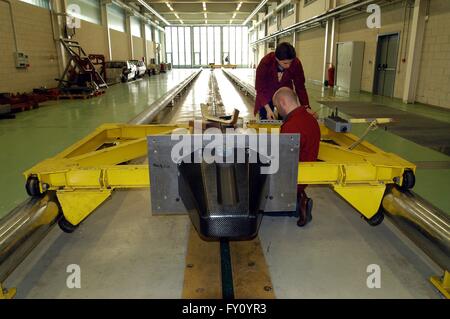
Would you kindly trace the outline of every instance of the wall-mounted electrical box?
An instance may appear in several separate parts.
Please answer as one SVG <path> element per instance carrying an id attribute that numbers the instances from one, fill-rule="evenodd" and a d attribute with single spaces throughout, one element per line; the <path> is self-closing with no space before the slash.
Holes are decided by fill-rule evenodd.
<path id="1" fill-rule="evenodd" d="M 16 68 L 24 69 L 29 67 L 28 55 L 27 55 L 22 52 L 15 52 L 14 54 L 15 56 Z"/>

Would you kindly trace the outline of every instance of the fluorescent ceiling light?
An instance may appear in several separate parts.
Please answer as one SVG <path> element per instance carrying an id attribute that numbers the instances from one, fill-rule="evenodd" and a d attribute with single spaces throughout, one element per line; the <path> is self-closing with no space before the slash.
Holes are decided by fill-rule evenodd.
<path id="1" fill-rule="evenodd" d="M 236 16 L 236 12 L 235 12 L 232 17 L 232 19 L 235 19 Z"/>
<path id="2" fill-rule="evenodd" d="M 205 24 L 208 24 L 208 20 L 205 20 Z"/>
<path id="3" fill-rule="evenodd" d="M 173 7 L 169 4 L 171 3 L 166 2 L 167 7 L 172 11 L 174 11 Z"/>
<path id="4" fill-rule="evenodd" d="M 179 15 L 176 13 L 174 13 L 175 17 L 178 19 L 180 19 Z"/>
<path id="5" fill-rule="evenodd" d="M 239 11 L 243 3 L 244 2 L 240 2 L 237 6 L 236 11 Z"/>
<path id="6" fill-rule="evenodd" d="M 159 19 L 165 23 L 166 25 L 170 25 L 170 23 L 165 19 L 156 11 L 143 0 L 137 0 L 137 2 L 138 2 L 153 14 Z"/>
<path id="7" fill-rule="evenodd" d="M 206 2 L 203 2 L 203 10 L 206 11 Z"/>
<path id="8" fill-rule="evenodd" d="M 249 21 L 253 18 L 253 16 L 257 14 L 261 9 L 268 1 L 269 0 L 262 0 L 261 2 L 255 9 L 247 18 L 242 24 L 243 25 L 247 25 Z"/>
<path id="9" fill-rule="evenodd" d="M 184 24 L 183 20 L 179 20 L 181 24 Z"/>
<path id="10" fill-rule="evenodd" d="M 204 16 L 204 18 L 207 19 L 207 13 L 205 11 Z"/>

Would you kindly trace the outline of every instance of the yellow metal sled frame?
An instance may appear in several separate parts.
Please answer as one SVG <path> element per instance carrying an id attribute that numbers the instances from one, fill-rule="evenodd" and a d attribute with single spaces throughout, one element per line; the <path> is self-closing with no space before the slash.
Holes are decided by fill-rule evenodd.
<path id="1" fill-rule="evenodd" d="M 178 128 L 190 129 L 188 125 L 146 125 L 104 124 L 86 137 L 56 156 L 41 162 L 24 173 L 27 180 L 27 189 L 31 190 L 32 195 L 51 191 L 55 191 L 65 219 L 71 224 L 75 226 L 81 222 L 109 197 L 114 189 L 135 188 L 145 188 L 150 187 L 149 169 L 147 164 L 135 165 L 128 162 L 147 156 L 147 136 L 167 134 Z M 367 219 L 373 217 L 379 209 L 387 184 L 403 185 L 403 177 L 406 170 L 415 173 L 416 166 L 394 154 L 387 153 L 364 141 L 351 150 L 347 148 L 359 139 L 350 133 L 335 133 L 321 125 L 322 141 L 320 145 L 319 162 L 307 162 L 299 163 L 298 184 L 328 184 Z M 252 124 L 248 126 L 257 129 L 275 127 L 266 125 Z"/>

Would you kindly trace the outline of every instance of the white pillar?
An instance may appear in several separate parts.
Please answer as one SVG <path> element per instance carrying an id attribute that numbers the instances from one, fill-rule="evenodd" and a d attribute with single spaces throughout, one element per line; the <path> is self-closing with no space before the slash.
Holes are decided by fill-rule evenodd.
<path id="1" fill-rule="evenodd" d="M 128 59 L 134 59 L 133 38 L 131 30 L 131 17 L 132 15 L 127 14 L 126 17 L 126 31 L 129 39 L 128 43 L 129 51 L 129 55 Z"/>
<path id="2" fill-rule="evenodd" d="M 110 31 L 108 25 L 107 5 L 107 3 L 103 2 L 101 2 L 101 14 L 102 24 L 105 29 L 106 27 L 106 34 L 107 38 L 106 38 L 108 50 L 106 58 L 106 60 L 112 60 L 112 53 L 111 44 Z"/>
<path id="3" fill-rule="evenodd" d="M 427 4 L 425 0 L 415 0 L 413 16 L 411 24 L 410 44 L 408 50 L 405 81 L 403 96 L 403 103 L 414 103 L 416 98 L 416 92 L 420 68 L 420 64 L 422 53 L 422 47 L 424 36 L 426 21 L 426 8 Z"/>
<path id="4" fill-rule="evenodd" d="M 147 59 L 148 61 L 147 43 L 146 28 L 146 23 L 143 21 L 141 21 L 141 32 L 143 40 L 144 50 L 143 54 L 145 58 L 145 64 L 149 63 L 148 62 Z"/>
<path id="5" fill-rule="evenodd" d="M 66 0 L 51 0 L 51 18 L 53 22 L 53 31 L 56 50 L 57 54 L 59 74 L 62 75 L 66 66 L 67 61 L 64 48 L 60 42 L 59 39 L 63 37 L 63 28 L 65 23 L 66 16 L 59 16 L 55 14 L 58 12 L 66 12 Z"/>
<path id="6" fill-rule="evenodd" d="M 323 71 L 322 84 L 324 84 L 324 83 L 327 78 L 327 67 L 329 59 L 329 36 L 330 22 L 328 19 L 326 22 L 325 29 L 325 33 L 324 40 L 325 38 L 324 48 L 324 52 Z"/>

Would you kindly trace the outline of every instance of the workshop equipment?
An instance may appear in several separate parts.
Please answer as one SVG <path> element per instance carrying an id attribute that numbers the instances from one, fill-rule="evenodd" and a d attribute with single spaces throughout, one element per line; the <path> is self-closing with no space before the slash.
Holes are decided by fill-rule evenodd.
<path id="1" fill-rule="evenodd" d="M 15 115 L 11 113 L 11 106 L 7 104 L 3 105 L 0 105 L 0 119 L 11 119 L 15 118 Z"/>
<path id="2" fill-rule="evenodd" d="M 0 105 L 9 105 L 10 111 L 12 113 L 14 113 L 34 109 L 39 107 L 39 104 L 48 100 L 45 97 L 38 94 L 32 93 L 19 93 L 15 94 L 9 93 L 0 93 Z"/>
<path id="3" fill-rule="evenodd" d="M 234 134 L 218 135 L 205 132 L 202 136 L 201 129 L 193 129 L 194 134 L 182 135 L 181 140 L 189 146 L 176 161 L 172 158 L 173 152 L 179 142 L 170 135 L 148 137 L 148 159 L 151 170 L 150 183 L 159 187 L 151 187 L 152 209 L 153 214 L 189 214 L 192 222 L 199 234 L 209 239 L 250 239 L 257 235 L 263 211 L 294 211 L 296 206 L 297 190 L 297 176 L 299 149 L 298 134 L 277 134 L 275 140 L 262 134 Z M 271 173 L 270 164 L 275 162 L 275 149 L 280 151 L 279 163 Z M 208 144 L 213 138 L 219 145 L 212 150 Z M 222 142 L 217 141 L 223 136 Z M 198 122 L 198 128 L 203 126 Z"/>
<path id="4" fill-rule="evenodd" d="M 148 165 L 122 165 L 127 162 L 147 155 L 147 136 L 171 134 L 173 130 L 183 128 L 189 130 L 188 125 L 148 125 L 136 126 L 120 124 L 108 124 L 100 127 L 94 132 L 58 155 L 42 162 L 25 172 L 27 190 L 30 196 L 36 196 L 49 191 L 55 190 L 65 218 L 69 223 L 69 227 L 63 227 L 67 231 L 73 230 L 78 225 L 104 201 L 109 197 L 115 188 L 149 187 L 150 183 Z M 406 189 L 413 187 L 415 165 L 394 154 L 385 152 L 364 140 L 351 151 L 347 148 L 359 138 L 349 133 L 336 133 L 321 125 L 322 139 L 328 142 L 321 142 L 319 151 L 318 162 L 298 163 L 297 184 L 328 184 L 357 210 L 372 226 L 381 223 L 383 213 L 379 209 L 387 184 L 396 184 Z M 253 122 L 247 126 L 256 130 L 265 129 L 280 129 L 275 126 Z"/>
<path id="5" fill-rule="evenodd" d="M 350 132 L 351 128 L 351 124 L 345 119 L 339 116 L 338 114 L 338 110 L 336 107 L 336 110 L 329 116 L 324 119 L 324 123 L 326 127 L 334 131 L 335 132 L 340 132 L 344 133 L 346 132 Z"/>
<path id="6" fill-rule="evenodd" d="M 78 42 L 73 40 L 60 38 L 60 42 L 65 49 L 68 56 L 68 62 L 61 78 L 56 80 L 59 82 L 58 87 L 62 94 L 71 94 L 78 95 L 82 94 L 87 95 L 95 93 L 108 87 L 104 79 L 96 69 L 89 57 Z"/>
<path id="7" fill-rule="evenodd" d="M 89 59 L 96 68 L 97 71 L 103 79 L 106 79 L 107 78 L 106 73 L 106 59 L 104 55 L 102 54 L 89 54 L 88 57 Z"/>

